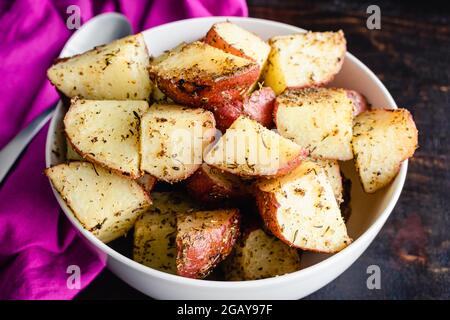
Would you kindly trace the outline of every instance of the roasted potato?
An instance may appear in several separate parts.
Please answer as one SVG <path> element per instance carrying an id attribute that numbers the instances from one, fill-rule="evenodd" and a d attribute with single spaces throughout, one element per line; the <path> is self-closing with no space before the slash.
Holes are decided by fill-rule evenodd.
<path id="1" fill-rule="evenodd" d="M 71 98 L 77 96 L 87 99 L 98 100 L 147 100 L 152 92 L 152 85 L 148 75 L 149 61 L 149 56 L 142 33 L 114 41 L 109 44 L 97 47 L 84 53 L 67 58 L 58 59 L 55 63 L 47 72 L 48 77 L 54 86 L 66 96 Z"/>
<path id="2" fill-rule="evenodd" d="M 176 260 L 177 250 L 176 243 L 177 221 L 176 214 L 181 212 L 183 213 L 188 212 L 197 206 L 180 194 L 173 192 L 156 192 L 152 194 L 153 203 L 143 215 L 136 221 L 134 235 L 134 240 L 133 259 L 138 262 L 152 268 L 174 274 L 177 274 Z"/>
<path id="3" fill-rule="evenodd" d="M 278 176 L 289 172 L 298 165 L 307 156 L 307 152 L 299 146 L 291 141 L 264 127 L 259 123 L 244 116 L 240 116 L 225 133 L 219 140 L 217 144 L 205 155 L 205 162 L 209 165 L 230 173 L 245 177 L 260 176 Z"/>
<path id="4" fill-rule="evenodd" d="M 249 187 L 238 177 L 210 166 L 204 163 L 195 173 L 186 180 L 186 186 L 189 193 L 192 197 L 201 203 L 218 204 L 228 200 L 232 202 L 238 202 L 248 198 L 250 193 Z"/>
<path id="5" fill-rule="evenodd" d="M 369 108 L 369 104 L 364 96 L 358 92 L 354 90 L 348 90 L 347 88 L 346 93 L 347 91 L 347 96 L 349 97 L 353 104 L 354 109 L 353 110 L 353 115 L 356 116 L 361 113 L 368 110 Z"/>
<path id="6" fill-rule="evenodd" d="M 343 178 L 342 178 L 340 169 L 339 164 L 337 160 L 315 159 L 310 158 L 309 160 L 314 162 L 322 168 L 328 179 L 330 183 L 334 193 L 337 203 L 340 205 L 344 200 Z"/>
<path id="7" fill-rule="evenodd" d="M 254 61 L 227 53 L 200 41 L 184 44 L 156 59 L 150 64 L 150 76 L 160 90 L 177 103 L 194 107 L 202 107 L 212 109 L 214 105 L 222 102 L 222 93 L 226 91 L 233 91 L 237 94 L 245 94 L 257 80 L 260 70 L 259 65 Z"/>
<path id="8" fill-rule="evenodd" d="M 243 108 L 243 114 L 254 120 L 258 121 L 259 123 L 268 128 L 271 128 L 273 125 L 273 115 L 274 105 L 276 97 L 275 92 L 269 87 L 262 87 L 261 89 L 253 91 L 251 94 L 244 99 Z"/>
<path id="9" fill-rule="evenodd" d="M 375 109 L 370 111 L 366 111 L 360 114 L 356 117 L 353 129 L 353 137 L 352 144 L 355 157 L 355 164 L 361 180 L 364 190 L 369 193 L 373 193 L 387 185 L 394 179 L 400 168 L 401 162 L 413 156 L 414 152 L 418 145 L 418 132 L 412 116 L 406 109 L 387 110 L 381 109 Z"/>
<path id="10" fill-rule="evenodd" d="M 278 276 L 296 271 L 300 269 L 300 256 L 298 250 L 289 246 L 273 236 L 268 234 L 260 228 L 255 228 L 244 233 L 238 241 L 229 257 L 223 263 L 223 267 L 225 275 L 225 279 L 233 281 L 254 280 Z"/>
<path id="11" fill-rule="evenodd" d="M 87 100 L 74 98 L 72 100 L 70 108 L 64 118 L 65 132 L 68 139 L 72 147 L 84 158 L 121 173 L 134 179 L 141 176 L 139 147 L 140 133 L 140 118 L 149 109 L 147 101 L 133 101 Z"/>
<path id="12" fill-rule="evenodd" d="M 280 134 L 285 137 L 292 140 L 302 147 L 308 150 L 311 156 L 317 158 L 344 160 L 348 160 L 353 158 L 351 143 L 352 137 L 353 113 L 353 103 L 347 95 L 346 90 L 333 88 L 307 88 L 296 90 L 287 90 L 276 98 L 274 114 L 276 126 Z"/>
<path id="13" fill-rule="evenodd" d="M 148 111 L 141 119 L 141 169 L 160 180 L 171 183 L 183 180 L 190 176 L 199 168 L 203 161 L 203 153 L 208 146 L 213 140 L 215 136 L 215 121 L 212 113 L 201 108 L 195 109 L 185 107 L 177 105 L 171 105 L 153 104 Z"/>
<path id="14" fill-rule="evenodd" d="M 212 111 L 214 115 L 216 122 L 216 127 L 224 133 L 233 123 L 240 116 L 244 114 L 244 105 L 243 100 L 244 98 L 240 96 L 236 98 L 231 95 L 226 94 L 222 93 L 222 100 L 216 103 L 212 107 Z"/>
<path id="15" fill-rule="evenodd" d="M 257 183 L 256 200 L 261 215 L 268 229 L 277 237 L 289 245 L 300 249 L 326 253 L 332 253 L 340 251 L 351 242 L 331 185 L 325 173 L 321 167 L 313 162 L 303 161 L 301 165 L 287 175 L 278 178 L 261 180 Z"/>
<path id="16" fill-rule="evenodd" d="M 231 251 L 239 235 L 240 214 L 238 209 L 220 209 L 212 211 L 198 211 L 182 213 L 177 214 L 177 234 L 176 238 L 177 252 L 176 264 L 177 268 L 177 273 L 182 276 L 192 278 L 203 278 L 207 276 L 217 264 L 223 260 Z"/>
<path id="17" fill-rule="evenodd" d="M 222 92 L 222 100 L 214 105 L 215 106 L 210 105 L 214 114 L 216 120 L 217 128 L 223 132 L 225 132 L 239 116 L 243 115 L 257 121 L 266 127 L 271 127 L 273 123 L 273 109 L 276 96 L 272 89 L 269 87 L 264 87 L 254 91 L 250 94 L 244 96 L 234 94 L 230 91 Z"/>
<path id="18" fill-rule="evenodd" d="M 102 241 L 106 243 L 126 234 L 143 211 L 145 211 L 151 203 L 149 196 L 138 183 L 88 162 L 72 162 L 68 164 L 62 164 L 46 169 L 45 172 L 52 184 L 83 227 Z"/>
<path id="19" fill-rule="evenodd" d="M 299 88 L 323 85 L 331 81 L 340 70 L 342 66 L 346 52 L 346 40 L 342 31 L 336 32 L 310 32 L 274 37 L 270 39 L 271 51 L 269 57 L 268 65 L 264 80 L 265 84 L 271 87 L 278 95 L 287 88 Z"/>
<path id="20" fill-rule="evenodd" d="M 227 21 L 214 24 L 208 32 L 204 41 L 212 46 L 234 55 L 250 59 L 258 63 L 261 71 L 264 70 L 271 48 L 268 44 L 256 35 L 233 23 Z"/>

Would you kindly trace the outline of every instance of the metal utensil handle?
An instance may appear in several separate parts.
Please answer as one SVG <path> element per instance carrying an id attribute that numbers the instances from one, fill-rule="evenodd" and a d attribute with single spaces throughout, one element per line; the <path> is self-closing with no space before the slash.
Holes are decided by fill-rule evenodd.
<path id="1" fill-rule="evenodd" d="M 48 121 L 51 117 L 56 107 L 56 104 L 42 112 L 39 116 L 34 119 L 30 124 L 19 132 L 0 152 L 0 184 L 8 173 L 11 168 L 29 143 Z"/>

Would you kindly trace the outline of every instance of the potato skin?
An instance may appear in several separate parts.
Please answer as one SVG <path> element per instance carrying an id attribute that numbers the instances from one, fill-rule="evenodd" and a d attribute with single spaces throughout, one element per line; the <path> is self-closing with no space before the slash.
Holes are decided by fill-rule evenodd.
<path id="1" fill-rule="evenodd" d="M 234 202 L 238 202 L 246 199 L 249 195 L 249 191 L 245 189 L 245 186 L 239 178 L 227 173 L 221 173 L 218 169 L 212 168 L 205 164 L 203 164 L 192 176 L 187 179 L 186 186 L 188 191 L 191 196 L 201 203 L 213 204 L 217 204 L 227 200 Z"/>
<path id="2" fill-rule="evenodd" d="M 208 230 L 193 230 L 183 233 L 178 232 L 176 240 L 177 248 L 177 274 L 184 277 L 199 279 L 206 277 L 218 263 L 222 261 L 225 257 L 229 255 L 239 236 L 240 213 L 238 209 L 229 209 L 233 210 L 228 219 L 217 228 L 211 228 Z"/>
<path id="3" fill-rule="evenodd" d="M 216 120 L 217 128 L 223 132 L 230 127 L 233 122 L 241 115 L 244 115 L 252 119 L 257 121 L 267 128 L 271 128 L 273 125 L 273 112 L 276 96 L 273 90 L 269 87 L 264 87 L 244 97 L 235 90 L 229 90 L 222 93 L 220 101 L 216 101 L 214 106 L 211 104 L 207 107 L 212 108 Z"/>
<path id="4" fill-rule="evenodd" d="M 239 71 L 231 75 L 226 75 L 218 79 L 213 79 L 199 74 L 194 81 L 188 81 L 185 79 L 176 77 L 169 79 L 160 77 L 150 69 L 150 76 L 152 80 L 156 82 L 160 90 L 177 103 L 193 107 L 201 107 L 210 110 L 215 106 L 223 103 L 222 93 L 232 90 L 235 92 L 246 92 L 250 86 L 258 80 L 260 69 L 257 64 L 253 64 L 251 68 L 247 68 Z"/>
<path id="5" fill-rule="evenodd" d="M 353 115 L 356 116 L 361 113 L 365 111 L 369 110 L 369 105 L 366 99 L 363 95 L 356 91 L 352 90 L 346 90 L 348 98 L 351 100 L 354 105 L 354 110 Z"/>
<path id="6" fill-rule="evenodd" d="M 255 91 L 249 96 L 245 99 L 243 104 L 244 110 L 244 114 L 257 121 L 267 128 L 273 127 L 273 114 L 276 95 L 272 88 L 268 87 L 264 87 L 260 89 Z"/>
<path id="7" fill-rule="evenodd" d="M 203 41 L 210 45 L 229 53 L 238 56 L 249 59 L 254 60 L 253 58 L 246 55 L 240 50 L 234 47 L 222 38 L 219 34 L 214 26 L 210 28 Z"/>
<path id="8" fill-rule="evenodd" d="M 212 108 L 213 112 L 216 122 L 216 128 L 224 132 L 230 127 L 235 120 L 244 113 L 244 105 L 241 95 L 237 96 L 233 91 L 228 91 L 223 94 L 219 101 L 215 102 L 215 105 L 209 105 L 208 107 Z"/>
<path id="9" fill-rule="evenodd" d="M 259 190 L 255 194 L 255 198 L 258 209 L 259 207 L 259 212 L 266 226 L 274 236 L 281 240 L 289 245 L 291 245 L 290 241 L 289 241 L 283 237 L 280 226 L 277 221 L 276 215 L 277 211 L 280 206 L 274 194 L 269 192 L 266 192 Z"/>

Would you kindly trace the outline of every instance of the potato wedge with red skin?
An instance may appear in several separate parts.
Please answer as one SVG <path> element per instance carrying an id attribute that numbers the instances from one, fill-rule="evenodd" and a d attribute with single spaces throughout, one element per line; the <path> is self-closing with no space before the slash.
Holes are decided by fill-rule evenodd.
<path id="1" fill-rule="evenodd" d="M 248 198 L 250 192 L 248 188 L 239 177 L 222 171 L 215 168 L 211 167 L 204 163 L 186 182 L 186 186 L 189 193 L 192 197 L 201 203 L 217 204 L 227 200 L 234 202 L 238 202 L 247 198 Z"/>
<path id="2" fill-rule="evenodd" d="M 233 55 L 211 46 L 203 42 L 197 41 L 189 44 L 184 44 L 156 59 L 150 64 L 149 73 L 151 78 L 162 92 L 176 102 L 185 105 L 195 107 L 203 107 L 207 109 L 211 105 L 213 106 L 222 101 L 222 92 L 233 89 L 237 92 L 246 93 L 249 89 L 258 79 L 260 71 L 259 65 L 251 60 Z"/>
<path id="3" fill-rule="evenodd" d="M 280 176 L 289 172 L 300 164 L 303 159 L 308 155 L 308 152 L 293 142 L 266 128 L 257 122 L 244 116 L 240 116 L 229 128 L 213 148 L 209 150 L 204 159 L 206 163 L 221 170 L 243 177 L 259 177 L 263 176 L 268 177 Z"/>
<path id="4" fill-rule="evenodd" d="M 306 250 L 327 253 L 333 253 L 342 250 L 352 241 L 349 236 L 331 185 L 326 174 L 320 166 L 313 162 L 303 161 L 301 165 L 287 175 L 278 178 L 261 180 L 257 183 L 256 200 L 260 213 L 268 229 L 278 238 L 291 246 Z"/>
<path id="5" fill-rule="evenodd" d="M 271 48 L 268 44 L 256 35 L 237 25 L 231 22 L 228 21 L 224 22 L 215 23 L 208 32 L 204 40 L 208 44 L 231 54 L 252 60 L 258 63 L 261 73 L 265 68 Z"/>
<path id="6" fill-rule="evenodd" d="M 254 91 L 249 95 L 243 96 L 230 91 L 223 93 L 222 94 L 223 99 L 213 107 L 213 111 L 217 124 L 217 128 L 224 132 L 239 116 L 244 115 L 252 119 L 257 121 L 267 128 L 273 127 L 273 112 L 276 96 L 273 90 L 269 87 L 264 87 Z"/>
<path id="7" fill-rule="evenodd" d="M 234 99 L 226 97 L 228 98 L 224 98 L 221 102 L 216 103 L 213 108 L 213 112 L 216 122 L 216 127 L 224 133 L 238 117 L 244 114 L 244 104 L 242 98 Z"/>
<path id="8" fill-rule="evenodd" d="M 235 24 L 227 21 L 228 22 L 221 22 L 214 24 L 208 32 L 204 40 L 208 44 L 231 54 L 250 59 L 258 63 L 262 70 L 264 67 L 270 52 L 270 46 L 258 36 Z"/>
<path id="9" fill-rule="evenodd" d="M 244 114 L 250 118 L 257 121 L 267 128 L 273 127 L 273 113 L 276 96 L 275 92 L 269 87 L 262 87 L 262 88 L 253 92 L 245 98 L 243 105 L 244 110 Z"/>
<path id="10" fill-rule="evenodd" d="M 176 238 L 177 252 L 176 262 L 178 275 L 190 278 L 196 278 L 200 279 L 206 277 L 218 263 L 222 261 L 231 251 L 239 235 L 240 214 L 238 209 L 220 209 L 212 211 L 201 211 L 181 213 L 177 215 L 177 234 Z"/>
<path id="11" fill-rule="evenodd" d="M 354 106 L 353 113 L 354 117 L 361 113 L 365 111 L 369 110 L 369 105 L 366 99 L 363 95 L 358 92 L 354 90 L 350 90 L 346 90 L 348 98 L 352 101 L 352 102 Z"/>

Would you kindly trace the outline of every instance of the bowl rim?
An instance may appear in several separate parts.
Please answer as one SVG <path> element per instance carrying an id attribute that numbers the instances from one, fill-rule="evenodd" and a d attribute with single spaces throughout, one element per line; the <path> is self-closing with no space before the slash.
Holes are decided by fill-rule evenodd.
<path id="1" fill-rule="evenodd" d="M 340 251 L 315 264 L 294 272 L 279 276 L 256 280 L 234 281 L 228 281 L 193 279 L 171 274 L 145 266 L 122 254 L 101 241 L 88 231 L 84 229 L 55 189 L 51 186 L 53 192 L 65 215 L 82 235 L 94 246 L 103 253 L 137 271 L 165 281 L 198 287 L 221 288 L 249 288 L 277 284 L 281 282 L 289 282 L 322 271 L 356 253 L 358 247 L 371 242 L 370 238 L 375 237 L 390 215 L 399 198 L 405 182 L 409 160 L 405 160 L 402 164 L 397 177 L 397 184 L 388 203 L 383 211 L 369 227 L 355 240 L 347 247 Z M 304 32 L 305 30 L 295 26 L 280 22 L 257 18 L 224 16 L 215 16 L 184 19 L 164 24 L 143 31 L 140 33 L 155 32 L 165 28 L 171 28 L 177 25 L 197 21 L 214 23 L 225 20 L 233 21 L 250 22 L 268 25 L 276 25 L 290 30 L 294 32 Z M 398 109 L 394 99 L 381 81 L 369 68 L 347 50 L 345 59 L 349 60 L 362 70 L 381 91 L 388 101 L 387 108 Z M 57 124 L 55 112 L 51 120 L 46 139 L 45 154 L 46 168 L 51 165 L 52 144 L 54 140 L 54 135 Z M 349 266 L 364 252 L 364 248 Z M 63 108 L 60 100 L 56 109 Z"/>

